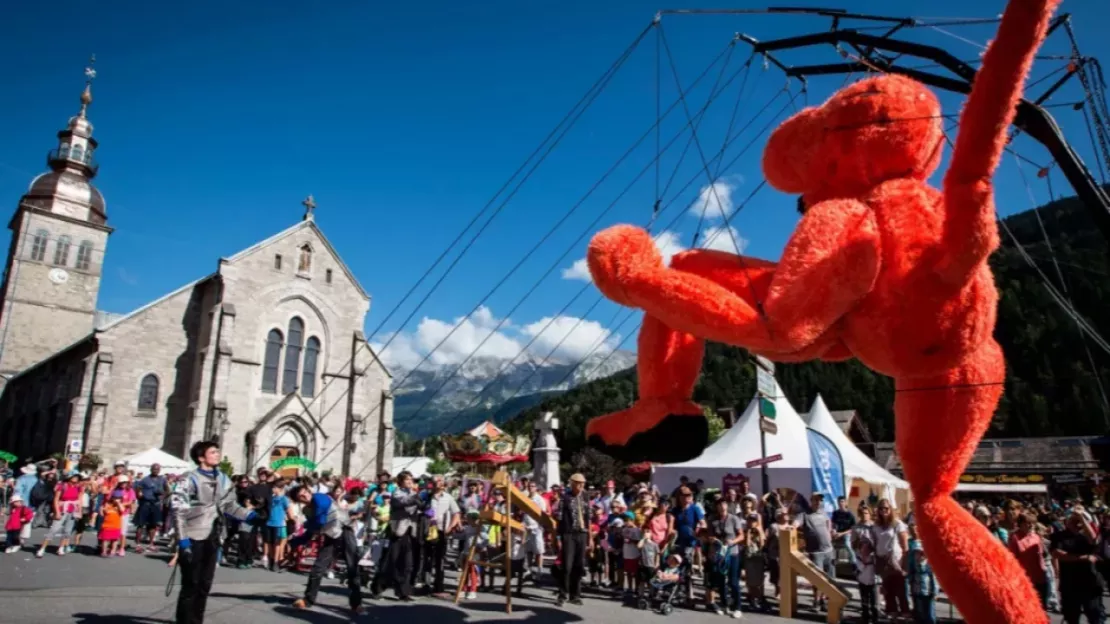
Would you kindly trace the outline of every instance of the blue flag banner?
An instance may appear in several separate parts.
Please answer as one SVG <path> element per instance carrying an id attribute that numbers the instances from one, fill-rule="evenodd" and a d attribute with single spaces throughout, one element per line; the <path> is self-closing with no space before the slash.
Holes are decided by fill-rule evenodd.
<path id="1" fill-rule="evenodd" d="M 836 502 L 838 497 L 846 495 L 845 477 L 843 459 L 835 444 L 827 437 L 811 429 L 807 429 L 807 434 L 811 460 L 811 485 L 813 493 L 820 493 L 824 495 L 823 505 L 825 513 L 830 514 L 836 509 Z"/>

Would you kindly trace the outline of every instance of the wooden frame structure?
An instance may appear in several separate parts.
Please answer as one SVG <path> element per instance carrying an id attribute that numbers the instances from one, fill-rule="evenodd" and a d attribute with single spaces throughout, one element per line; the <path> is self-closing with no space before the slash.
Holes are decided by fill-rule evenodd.
<path id="1" fill-rule="evenodd" d="M 512 614 L 512 533 L 525 533 L 525 526 L 512 518 L 514 506 L 518 507 L 520 511 L 538 522 L 545 531 L 554 532 L 556 525 L 555 520 L 526 495 L 514 486 L 508 472 L 499 471 L 493 475 L 491 482 L 492 489 L 498 489 L 505 493 L 505 513 L 487 507 L 479 514 L 482 524 L 500 527 L 504 546 L 504 552 L 488 560 L 478 560 L 476 556 L 476 543 L 469 546 L 459 578 L 454 600 L 455 604 L 459 602 L 473 565 L 488 566 L 503 570 L 505 574 L 505 588 L 506 610 L 507 614 Z"/>
<path id="2" fill-rule="evenodd" d="M 780 554 L 780 617 L 792 619 L 797 608 L 798 594 L 797 576 L 802 576 L 822 594 L 828 597 L 827 623 L 838 624 L 841 620 L 844 609 L 849 601 L 849 595 L 845 592 L 822 572 L 815 567 L 805 554 L 799 551 L 797 544 L 798 538 L 796 528 L 779 534 Z"/>

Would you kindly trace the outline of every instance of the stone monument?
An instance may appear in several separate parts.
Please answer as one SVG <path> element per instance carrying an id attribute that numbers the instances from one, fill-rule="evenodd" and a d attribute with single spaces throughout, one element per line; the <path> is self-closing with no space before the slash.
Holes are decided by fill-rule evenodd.
<path id="1" fill-rule="evenodd" d="M 535 422 L 536 439 L 533 449 L 533 479 L 542 491 L 547 491 L 553 485 L 562 481 L 560 474 L 560 452 L 555 437 L 555 431 L 559 425 L 558 421 L 553 412 L 546 412 Z"/>

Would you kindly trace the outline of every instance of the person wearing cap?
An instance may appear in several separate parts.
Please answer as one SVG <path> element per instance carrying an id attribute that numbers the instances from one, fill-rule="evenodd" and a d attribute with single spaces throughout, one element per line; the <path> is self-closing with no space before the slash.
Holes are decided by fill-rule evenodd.
<path id="1" fill-rule="evenodd" d="M 203 622 L 207 601 L 216 567 L 224 516 L 243 522 L 256 522 L 257 514 L 236 502 L 236 493 L 229 478 L 218 470 L 222 456 L 219 445 L 211 441 L 200 441 L 190 448 L 190 457 L 198 468 L 183 475 L 171 496 L 178 542 L 178 563 L 181 569 L 181 587 L 177 604 L 176 624 L 199 624 Z"/>
<path id="2" fill-rule="evenodd" d="M 303 506 L 305 518 L 304 533 L 292 540 L 289 545 L 292 550 L 304 544 L 316 534 L 322 535 L 323 539 L 309 575 L 304 595 L 293 603 L 294 608 L 303 610 L 311 608 L 315 604 L 323 577 L 329 572 L 337 560 L 342 559 L 345 563 L 351 613 L 356 616 L 362 614 L 362 597 L 359 579 L 359 550 L 355 534 L 354 522 L 348 510 L 341 503 L 325 493 L 313 493 L 308 487 L 299 486 L 290 491 L 290 498 Z"/>
<path id="3" fill-rule="evenodd" d="M 24 502 L 24 506 L 31 510 L 32 517 L 32 521 L 25 524 L 21 530 L 20 540 L 25 542 L 30 539 L 34 513 L 34 508 L 30 503 L 32 491 L 40 480 L 39 472 L 34 464 L 28 463 L 20 469 L 21 475 L 15 481 L 13 489 L 13 496 L 19 496 Z"/>
<path id="4" fill-rule="evenodd" d="M 800 526 L 804 540 L 806 554 L 816 568 L 821 571 L 831 580 L 836 580 L 835 559 L 835 553 L 832 536 L 834 531 L 831 519 L 824 511 L 824 494 L 820 492 L 815 492 L 810 496 L 809 507 L 800 519 Z M 814 605 L 824 610 L 827 603 L 827 597 L 818 594 L 815 586 L 814 591 Z"/>
<path id="5" fill-rule="evenodd" d="M 1071 508 L 1064 522 L 1064 530 L 1052 535 L 1049 549 L 1058 565 L 1060 604 L 1064 622 L 1077 624 L 1083 614 L 1091 624 L 1105 621 L 1105 610 L 1101 599 L 1107 582 L 1097 573 L 1098 553 L 1098 535 L 1089 520 L 1090 516 L 1082 505 L 1077 504 Z"/>
<path id="6" fill-rule="evenodd" d="M 25 504 L 23 496 L 17 493 L 11 497 L 9 514 L 6 520 L 5 527 L 7 540 L 4 553 L 9 554 L 17 552 L 22 548 L 23 540 L 22 535 L 23 528 L 30 525 L 33 518 L 33 510 Z"/>
<path id="7" fill-rule="evenodd" d="M 135 488 L 138 495 L 138 509 L 136 515 L 136 552 L 141 554 L 143 550 L 143 533 L 147 535 L 149 547 L 153 552 L 155 548 L 155 540 L 162 522 L 162 510 L 163 500 L 168 492 L 168 485 L 165 477 L 161 475 L 161 465 L 154 462 L 151 466 L 151 473 L 136 482 Z"/>
<path id="8" fill-rule="evenodd" d="M 589 502 L 584 489 L 586 480 L 583 474 L 575 473 L 570 478 L 570 486 L 560 502 L 560 512 L 558 524 L 559 538 L 565 579 L 555 606 L 561 606 L 568 600 L 575 605 L 581 605 L 581 580 L 585 576 L 587 556 L 593 549 L 593 537 L 590 531 L 590 513 Z"/>

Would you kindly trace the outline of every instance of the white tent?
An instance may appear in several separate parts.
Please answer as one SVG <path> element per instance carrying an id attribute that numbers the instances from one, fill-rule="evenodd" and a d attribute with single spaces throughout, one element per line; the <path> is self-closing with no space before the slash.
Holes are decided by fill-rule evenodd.
<path id="1" fill-rule="evenodd" d="M 870 494 L 895 501 L 900 490 L 904 497 L 909 487 L 908 483 L 881 467 L 854 444 L 836 423 L 822 398 L 819 394 L 806 417 L 808 427 L 829 438 L 839 451 L 843 460 L 845 475 L 854 488 L 859 488 L 858 498 L 867 498 Z"/>
<path id="2" fill-rule="evenodd" d="M 121 460 L 127 464 L 128 470 L 132 470 L 136 473 L 150 474 L 151 465 L 158 463 L 161 467 L 162 475 L 175 474 L 182 474 L 196 468 L 192 462 L 178 458 L 157 448 L 152 448 Z"/>
<path id="3" fill-rule="evenodd" d="M 759 400 L 753 399 L 733 427 L 695 459 L 680 463 L 654 466 L 652 481 L 665 493 L 677 487 L 681 476 L 686 476 L 692 481 L 703 478 L 707 487 L 721 488 L 726 475 L 742 475 L 750 479 L 753 492 L 762 495 L 761 471 L 759 467 L 745 468 L 746 463 L 764 457 L 761 450 Z M 768 465 L 769 484 L 772 489 L 787 488 L 807 494 L 811 491 L 811 456 L 805 423 L 793 408 L 776 382 L 774 403 L 776 410 L 777 434 L 766 434 L 766 457 L 782 454 L 782 459 Z"/>

